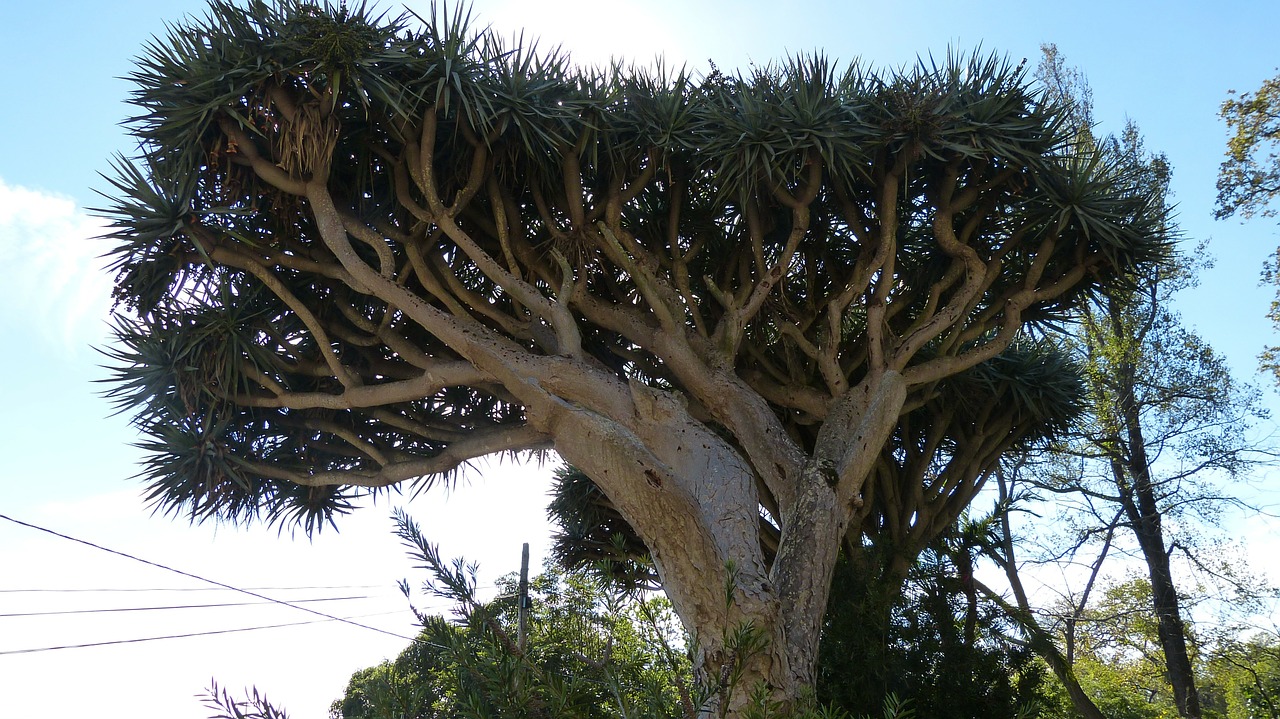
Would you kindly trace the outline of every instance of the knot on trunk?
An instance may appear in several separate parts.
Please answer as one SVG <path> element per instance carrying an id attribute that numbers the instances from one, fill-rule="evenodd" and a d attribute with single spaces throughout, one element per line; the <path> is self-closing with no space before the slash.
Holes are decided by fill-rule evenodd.
<path id="1" fill-rule="evenodd" d="M 821 457 L 815 459 L 815 469 L 827 486 L 835 488 L 839 482 L 839 474 L 835 462 L 829 458 Z"/>
<path id="2" fill-rule="evenodd" d="M 673 421 L 682 421 L 687 415 L 687 401 L 682 394 L 653 388 L 631 379 L 629 385 L 631 395 L 637 419 L 647 422 L 654 422 L 663 424 Z"/>

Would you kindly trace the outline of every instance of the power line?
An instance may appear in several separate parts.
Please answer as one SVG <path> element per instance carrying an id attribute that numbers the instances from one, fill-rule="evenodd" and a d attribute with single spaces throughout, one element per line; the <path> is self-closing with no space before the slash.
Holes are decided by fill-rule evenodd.
<path id="1" fill-rule="evenodd" d="M 275 602 L 259 601 L 253 602 L 242 602 L 163 606 L 89 609 L 11 613 L 0 614 L 0 618 L 26 617 L 101 613 L 169 610 L 247 606 L 270 604 Z M 353 596 L 349 597 L 338 597 L 292 600 L 297 604 L 318 602 L 363 599 L 368 599 L 368 596 Z"/>
<path id="2" fill-rule="evenodd" d="M 50 529 L 18 520 L 0 513 L 0 518 L 16 524 L 135 561 L 183 576 L 247 595 L 259 599 L 286 606 L 321 617 L 327 620 L 339 622 L 413 642 L 419 641 L 418 639 L 335 616 L 287 601 L 274 598 L 243 589 L 131 555 L 127 553 L 107 548 L 91 542 L 66 535 Z"/>
<path id="3" fill-rule="evenodd" d="M 158 588 L 6 588 L 0 589 L 0 593 L 58 593 L 127 592 L 196 592 L 227 591 L 221 587 L 192 587 L 184 588 L 160 587 Z M 358 589 L 378 588 L 383 585 L 329 585 L 325 586 L 269 587 L 245 587 L 244 590 L 267 591 Z"/>
<path id="4" fill-rule="evenodd" d="M 321 619 L 244 628 L 221 630 L 129 639 L 25 649 L 0 651 L 0 655 L 8 655 L 25 654 L 68 649 L 86 648 L 113 645 L 147 642 L 161 640 L 206 636 L 305 625 L 335 621 L 351 623 L 351 618 L 332 617 L 327 619 Z M 398 611 L 359 615 L 359 618 L 399 613 Z"/>

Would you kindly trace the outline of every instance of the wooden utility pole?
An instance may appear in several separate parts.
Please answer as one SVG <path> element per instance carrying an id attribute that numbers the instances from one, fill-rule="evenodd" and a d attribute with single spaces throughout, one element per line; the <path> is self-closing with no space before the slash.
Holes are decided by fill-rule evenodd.
<path id="1" fill-rule="evenodd" d="M 529 543 L 523 543 L 520 576 L 518 592 L 518 647 L 523 654 L 526 649 L 528 630 L 529 589 L 528 580 L 529 550 Z"/>

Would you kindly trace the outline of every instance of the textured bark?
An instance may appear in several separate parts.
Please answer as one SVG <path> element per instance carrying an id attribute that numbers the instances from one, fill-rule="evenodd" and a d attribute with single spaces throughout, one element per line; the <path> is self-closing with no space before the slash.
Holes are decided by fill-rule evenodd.
<path id="1" fill-rule="evenodd" d="M 853 421 L 843 434 L 846 444 L 820 437 L 815 458 L 804 467 L 798 498 L 774 561 L 773 580 L 787 609 L 775 647 L 788 683 L 796 687 L 813 687 L 821 629 L 837 555 L 857 506 L 864 482 L 896 422 L 906 397 L 906 384 L 899 373 L 887 371 L 850 389 L 850 405 L 843 409 Z M 839 420 L 831 417 L 823 428 L 839 430 Z"/>
<path id="2" fill-rule="evenodd" d="M 1126 322 L 1124 304 L 1112 298 L 1098 318 L 1105 325 L 1107 335 L 1094 341 L 1102 343 L 1101 351 L 1107 351 L 1118 342 L 1121 348 L 1119 360 L 1110 365 L 1110 375 L 1105 381 L 1114 395 L 1116 406 L 1109 409 L 1104 424 L 1109 430 L 1101 445 L 1108 449 L 1117 501 L 1137 541 L 1148 571 L 1152 594 L 1152 605 L 1157 621 L 1157 632 L 1167 676 L 1180 716 L 1200 719 L 1201 710 L 1176 588 L 1173 579 L 1162 524 L 1162 514 L 1157 497 L 1157 484 L 1148 454 L 1139 397 L 1138 350 L 1154 326 L 1160 312 L 1154 285 L 1147 305 L 1140 308 L 1137 322 Z"/>
<path id="3" fill-rule="evenodd" d="M 791 506 L 777 553 L 766 565 L 753 506 L 754 473 L 727 444 L 692 418 L 674 396 L 637 385 L 631 386 L 636 408 L 634 425 L 603 435 L 572 415 L 554 430 L 560 454 L 597 482 L 647 546 L 671 601 L 697 641 L 696 665 L 712 685 L 726 682 L 732 665 L 736 691 L 723 693 L 724 710 L 735 717 L 751 698 L 750 686 L 765 685 L 776 702 L 791 703 L 813 686 L 823 617 L 838 550 L 856 509 L 856 495 L 880 447 L 896 424 L 906 389 L 900 373 L 887 372 L 875 383 L 866 382 L 850 390 L 858 406 L 849 408 L 848 417 L 858 420 L 847 443 L 830 442 L 827 454 L 805 465 L 796 501 Z M 734 654 L 733 635 L 748 626 L 766 643 L 748 655 Z M 835 466 L 845 469 L 837 479 Z M 616 453 L 618 445 L 632 448 Z"/>
<path id="4" fill-rule="evenodd" d="M 1134 390 L 1133 365 L 1122 365 L 1119 388 L 1121 414 L 1124 420 L 1128 450 L 1124 468 L 1128 486 L 1122 485 L 1121 502 L 1138 542 L 1147 566 L 1151 586 L 1153 607 L 1157 620 L 1157 633 L 1164 656 L 1166 672 L 1180 716 L 1199 719 L 1202 714 L 1178 599 L 1162 529 L 1161 512 L 1157 503 L 1155 486 L 1148 457 Z"/>

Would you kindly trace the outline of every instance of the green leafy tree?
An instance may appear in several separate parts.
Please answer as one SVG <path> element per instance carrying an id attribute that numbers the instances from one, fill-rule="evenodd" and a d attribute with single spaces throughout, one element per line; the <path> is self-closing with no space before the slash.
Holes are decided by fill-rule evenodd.
<path id="1" fill-rule="evenodd" d="M 1149 266 L 1132 284 L 1081 305 L 1073 332 L 1064 333 L 1060 343 L 1083 366 L 1087 399 L 1085 415 L 1070 440 L 1061 444 L 1033 471 L 1041 496 L 1056 496 L 1068 509 L 1060 513 L 1075 530 L 1068 548 L 1058 548 L 1055 559 L 1075 560 L 1083 553 L 1096 550 L 1086 585 L 1063 618 L 1065 666 L 1055 668 L 1061 677 L 1071 668 L 1075 654 L 1075 632 L 1109 552 L 1132 550 L 1145 564 L 1164 670 L 1181 716 L 1202 716 L 1185 620 L 1184 595 L 1174 577 L 1174 557 L 1181 554 L 1196 568 L 1210 567 L 1198 550 L 1200 532 L 1216 513 L 1236 502 L 1213 481 L 1214 476 L 1236 476 L 1251 466 L 1255 453 L 1245 430 L 1261 414 L 1255 389 L 1235 383 L 1223 358 L 1183 324 L 1171 307 L 1175 294 L 1194 285 L 1203 246 L 1191 253 L 1171 255 L 1165 262 Z M 1038 75 L 1050 90 L 1070 104 L 1078 143 L 1101 146 L 1135 171 L 1148 193 L 1166 204 L 1170 169 L 1164 156 L 1147 152 L 1136 125 L 1130 123 L 1120 137 L 1094 139 L 1087 84 L 1079 72 L 1066 69 L 1056 49 L 1048 45 Z M 1005 570 L 1012 568 L 1012 538 L 1004 542 Z M 1170 238 L 1177 237 L 1176 226 L 1162 228 Z M 1182 523 L 1181 532 L 1170 531 L 1173 523 Z"/>
<path id="2" fill-rule="evenodd" d="M 1268 217 L 1275 216 L 1278 209 L 1271 204 L 1280 193 L 1280 76 L 1266 80 L 1254 91 L 1237 94 L 1233 91 L 1221 107 L 1220 114 L 1227 124 L 1229 134 L 1226 157 L 1220 168 L 1217 184 L 1218 193 L 1216 215 L 1217 219 L 1225 219 L 1238 213 L 1245 218 L 1261 215 Z"/>
<path id="3" fill-rule="evenodd" d="M 465 12 L 418 18 L 377 15 L 362 5 L 213 0 L 206 18 L 184 21 L 148 45 L 132 75 L 139 157 L 118 162 L 110 208 L 117 299 L 133 316 L 119 325 L 114 393 L 148 437 L 145 475 L 156 507 L 201 519 L 298 523 L 313 531 L 350 507 L 352 496 L 440 478 L 477 455 L 554 450 L 589 476 L 644 542 L 675 610 L 695 637 L 699 676 L 733 674 L 782 706 L 811 691 L 828 592 L 840 547 L 866 507 L 872 472 L 887 453 L 912 464 L 898 495 L 966 498 L 926 469 L 941 447 L 964 448 L 960 483 L 994 461 L 1028 407 L 996 401 L 949 408 L 947 382 L 1012 352 L 1026 325 L 1050 321 L 1167 252 L 1164 207 L 1117 158 L 1068 143 L 1060 109 L 1029 87 L 1020 69 L 996 58 L 954 57 L 886 74 L 803 56 L 736 75 L 581 69 L 469 29 Z M 725 642 L 749 634 L 767 648 L 745 656 Z M 760 521 L 762 507 L 776 529 L 776 548 Z M 736 704 L 715 710 L 742 717 L 748 697 Z"/>
<path id="4" fill-rule="evenodd" d="M 1019 634 L 1002 609 L 978 597 L 972 574 L 973 546 L 966 546 L 965 530 L 977 527 L 967 523 L 949 532 L 919 556 L 888 613 L 889 622 L 883 622 L 866 594 L 867 588 L 845 562 L 838 567 L 820 651 L 818 694 L 820 701 L 856 714 L 870 713 L 886 695 L 908 699 L 920 716 L 959 719 L 971 717 L 1009 718 L 1034 715 L 1049 700 L 1048 677 L 1027 642 L 1014 639 Z"/>
<path id="5" fill-rule="evenodd" d="M 518 586 L 512 575 L 499 580 L 497 598 L 484 603 L 475 596 L 475 566 L 444 562 L 408 516 L 398 515 L 399 534 L 432 577 L 425 586 L 428 593 L 453 602 L 453 617 L 419 615 L 424 627 L 420 635 L 397 659 L 354 673 L 343 698 L 334 703 L 331 714 L 335 719 L 456 719 L 464 717 L 557 717 L 589 719 L 690 716 L 693 703 L 690 665 L 686 652 L 686 641 L 668 604 L 660 597 L 625 595 L 586 573 L 565 573 L 552 566 L 530 582 L 528 634 L 523 644 L 518 640 Z"/>
<path id="6" fill-rule="evenodd" d="M 1274 217 L 1277 211 L 1274 201 L 1280 193 L 1280 76 L 1266 80 L 1254 91 L 1237 94 L 1233 91 L 1221 107 L 1220 116 L 1226 121 L 1229 134 L 1226 157 L 1220 168 L 1217 183 L 1218 194 L 1215 215 L 1216 219 L 1225 219 L 1237 214 L 1246 219 L 1257 216 Z M 1261 354 L 1262 366 L 1280 382 L 1280 347 L 1269 347 Z M 1280 284 L 1280 274 L 1274 257 L 1264 269 L 1264 279 L 1273 284 Z M 1274 324 L 1280 325 L 1280 300 L 1272 302 L 1268 315 Z"/>
<path id="7" fill-rule="evenodd" d="M 1101 588 L 1099 600 L 1081 614 L 1075 626 L 1074 650 L 1076 670 L 1085 686 L 1091 688 L 1105 716 L 1171 717 L 1182 713 L 1165 675 L 1167 663 L 1159 619 L 1153 609 L 1152 587 L 1146 577 L 1137 577 Z M 1188 659 L 1195 660 L 1194 650 Z"/>
<path id="8" fill-rule="evenodd" d="M 1219 642 L 1209 650 L 1209 692 L 1219 706 L 1221 715 L 1227 719 L 1280 719 L 1280 635 L 1274 627 L 1267 631 L 1254 631 L 1240 634 Z"/>

